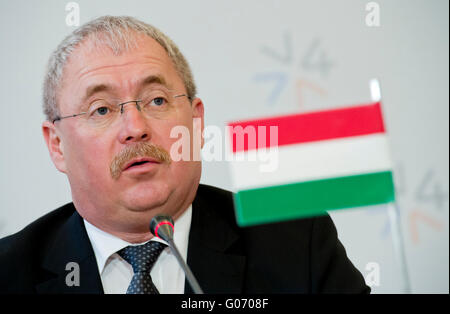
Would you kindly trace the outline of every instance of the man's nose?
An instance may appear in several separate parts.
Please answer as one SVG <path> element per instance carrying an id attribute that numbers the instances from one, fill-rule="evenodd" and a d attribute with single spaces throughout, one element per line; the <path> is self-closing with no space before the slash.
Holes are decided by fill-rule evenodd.
<path id="1" fill-rule="evenodd" d="M 145 141 L 149 140 L 151 135 L 148 121 L 141 111 L 138 103 L 134 102 L 130 102 L 123 105 L 121 105 L 119 116 L 121 127 L 119 137 L 119 141 L 124 144 L 131 142 Z"/>

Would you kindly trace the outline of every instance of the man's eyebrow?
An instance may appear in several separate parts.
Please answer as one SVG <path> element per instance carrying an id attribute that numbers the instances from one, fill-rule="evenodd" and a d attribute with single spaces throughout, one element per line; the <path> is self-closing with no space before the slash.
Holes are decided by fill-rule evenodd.
<path id="1" fill-rule="evenodd" d="M 83 103 L 93 95 L 100 92 L 108 92 L 113 90 L 113 87 L 109 85 L 105 84 L 97 84 L 99 85 L 94 85 L 87 88 L 85 95 L 83 98 Z"/>
<path id="2" fill-rule="evenodd" d="M 171 85 L 168 84 L 162 76 L 158 75 L 150 75 L 143 79 L 139 85 L 142 87 L 147 85 L 156 84 L 162 85 L 167 88 L 170 89 L 171 89 Z"/>
<path id="3" fill-rule="evenodd" d="M 87 88 L 86 91 L 85 95 L 83 98 L 83 103 L 87 100 L 93 95 L 100 92 L 110 92 L 114 90 L 113 86 L 106 84 L 96 84 L 98 85 L 93 85 Z M 139 86 L 143 87 L 147 85 L 155 84 L 159 84 L 162 85 L 168 89 L 171 89 L 171 85 L 168 84 L 162 76 L 158 75 L 152 75 L 145 77 L 139 84 Z"/>

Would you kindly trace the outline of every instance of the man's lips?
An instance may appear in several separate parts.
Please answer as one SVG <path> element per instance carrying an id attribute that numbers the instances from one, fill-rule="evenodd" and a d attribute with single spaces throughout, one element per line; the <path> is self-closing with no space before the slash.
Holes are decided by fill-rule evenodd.
<path id="1" fill-rule="evenodd" d="M 124 167 L 122 171 L 124 171 L 134 167 L 140 165 L 148 163 L 157 163 L 157 164 L 161 163 L 156 160 L 151 158 L 146 157 L 144 158 L 137 158 L 133 159 L 127 163 Z"/>

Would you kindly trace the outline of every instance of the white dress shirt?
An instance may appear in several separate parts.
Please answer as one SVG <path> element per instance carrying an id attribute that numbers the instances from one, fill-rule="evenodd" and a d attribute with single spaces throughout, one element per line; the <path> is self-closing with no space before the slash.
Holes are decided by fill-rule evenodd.
<path id="1" fill-rule="evenodd" d="M 134 274 L 132 266 L 116 253 L 129 245 L 139 245 L 144 243 L 137 244 L 129 243 L 115 236 L 101 230 L 84 220 L 85 227 L 94 251 L 105 295 L 106 294 L 125 294 Z M 162 252 L 153 267 L 150 274 L 153 282 L 158 290 L 162 294 L 184 294 L 185 275 L 176 258 L 171 252 L 168 246 Z M 174 222 L 174 241 L 179 250 L 182 257 L 186 261 L 187 256 L 188 242 L 192 213 L 192 204 L 188 209 Z M 167 242 L 155 237 L 149 241 L 158 241 L 167 245 Z"/>

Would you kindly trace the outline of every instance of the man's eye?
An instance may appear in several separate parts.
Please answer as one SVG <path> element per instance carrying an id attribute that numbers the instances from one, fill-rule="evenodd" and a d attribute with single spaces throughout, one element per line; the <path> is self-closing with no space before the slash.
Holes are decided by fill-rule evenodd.
<path id="1" fill-rule="evenodd" d="M 108 113 L 109 109 L 110 108 L 104 107 L 99 107 L 101 108 L 97 108 L 95 112 L 99 114 L 100 115 L 106 115 Z"/>
<path id="2" fill-rule="evenodd" d="M 161 97 L 156 97 L 158 98 L 154 98 L 151 103 L 152 104 L 158 106 L 160 106 L 164 104 L 165 103 L 165 99 Z"/>

